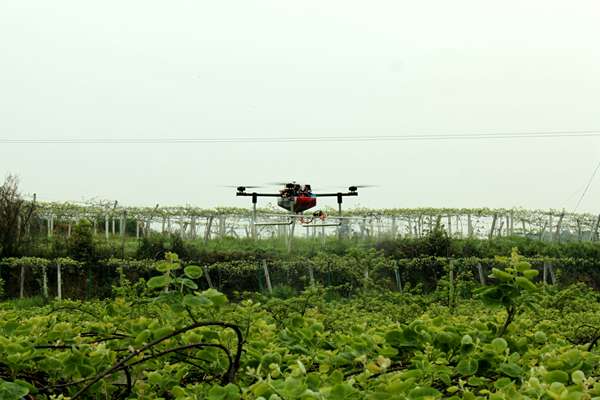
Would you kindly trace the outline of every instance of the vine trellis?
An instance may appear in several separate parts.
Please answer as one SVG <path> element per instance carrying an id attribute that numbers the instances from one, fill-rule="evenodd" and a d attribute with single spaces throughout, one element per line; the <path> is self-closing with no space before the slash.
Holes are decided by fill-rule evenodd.
<path id="1" fill-rule="evenodd" d="M 330 219 L 338 224 L 306 224 L 304 229 L 292 229 L 284 222 L 289 221 L 289 215 L 272 208 L 257 209 L 258 226 L 255 232 L 257 238 L 264 238 L 288 236 L 324 237 L 330 235 L 350 237 L 422 237 L 439 224 L 453 237 L 494 238 L 504 236 L 525 236 L 548 241 L 574 240 L 585 241 L 597 241 L 599 236 L 600 215 L 568 212 L 561 210 L 531 210 L 519 208 L 407 208 L 379 209 L 357 208 L 344 211 L 341 218 L 334 209 L 329 209 Z M 37 218 L 47 235 L 51 236 L 60 231 L 69 235 L 73 224 L 84 218 L 94 222 L 94 232 L 107 238 L 132 235 L 126 228 L 127 222 L 135 224 L 135 236 L 139 238 L 152 232 L 177 233 L 188 239 L 209 239 L 227 237 L 252 237 L 253 218 L 251 210 L 243 208 L 201 208 L 189 206 L 171 207 L 129 207 L 107 202 L 101 202 L 86 204 L 37 202 Z M 56 229 L 60 225 L 62 230 Z"/>

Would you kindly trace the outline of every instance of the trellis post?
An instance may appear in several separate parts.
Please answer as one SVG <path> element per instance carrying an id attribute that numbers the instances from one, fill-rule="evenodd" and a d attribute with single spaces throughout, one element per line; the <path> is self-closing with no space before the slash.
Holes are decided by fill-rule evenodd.
<path id="1" fill-rule="evenodd" d="M 448 303 L 451 308 L 453 306 L 454 298 L 454 290 L 455 292 L 454 283 L 454 262 L 450 260 L 449 265 L 449 296 Z"/>
<path id="2" fill-rule="evenodd" d="M 310 263 L 308 268 L 309 276 L 309 280 L 311 287 L 314 287 L 315 285 L 315 281 L 313 268 L 311 264 Z"/>
<path id="3" fill-rule="evenodd" d="M 44 298 L 48 298 L 48 294 L 47 277 L 47 267 L 46 265 L 42 265 L 42 293 Z"/>
<path id="4" fill-rule="evenodd" d="M 190 238 L 193 240 L 197 239 L 196 238 L 196 216 L 194 215 L 191 216 L 190 225 Z"/>
<path id="5" fill-rule="evenodd" d="M 59 260 L 57 263 L 57 296 L 58 300 L 61 300 L 62 298 L 62 288 L 61 269 L 61 264 Z"/>
<path id="6" fill-rule="evenodd" d="M 493 237 L 496 224 L 498 216 L 498 214 L 496 213 L 494 213 L 491 227 L 489 235 L 489 237 L 490 241 Z"/>
<path id="7" fill-rule="evenodd" d="M 557 242 L 560 243 L 561 239 L 561 227 L 565 213 L 564 214 L 564 210 L 561 214 L 560 213 L 559 220 L 557 224 L 555 237 Z"/>
<path id="8" fill-rule="evenodd" d="M 594 227 L 592 233 L 592 241 L 596 241 L 598 238 L 598 230 L 600 223 L 600 214 L 599 214 L 595 222 Z"/>
<path id="9" fill-rule="evenodd" d="M 214 288 L 212 281 L 209 274 L 209 271 L 206 265 L 204 265 L 203 268 L 206 280 L 209 287 L 210 288 Z"/>
<path id="10" fill-rule="evenodd" d="M 213 217 L 212 215 L 208 217 L 207 226 L 206 224 L 204 235 L 204 240 L 205 242 L 211 239 L 211 232 L 213 220 L 214 220 L 214 215 Z M 255 231 L 255 228 L 253 228 L 253 235 Z"/>
<path id="11" fill-rule="evenodd" d="M 226 217 L 224 214 L 220 214 L 219 217 L 219 237 L 222 238 L 225 236 L 226 230 Z"/>
<path id="12" fill-rule="evenodd" d="M 400 273 L 399 270 L 399 268 L 396 262 L 394 262 L 394 272 L 396 283 L 397 288 L 400 293 L 404 292 L 403 291 Z"/>
<path id="13" fill-rule="evenodd" d="M 272 287 L 269 272 L 266 260 L 263 259 L 262 261 L 262 265 L 265 278 L 266 285 L 269 292 L 270 293 L 272 293 Z"/>
<path id="14" fill-rule="evenodd" d="M 53 234 L 54 226 L 54 215 L 55 214 L 51 213 L 48 218 L 48 238 L 52 238 Z"/>
<path id="15" fill-rule="evenodd" d="M 548 269 L 552 285 L 555 285 L 556 283 L 556 278 L 554 272 L 552 263 L 549 263 L 548 265 Z"/>
<path id="16" fill-rule="evenodd" d="M 23 299 L 24 297 L 24 290 L 25 272 L 25 265 L 23 264 L 21 264 L 20 269 L 20 298 Z"/>
<path id="17" fill-rule="evenodd" d="M 478 262 L 477 266 L 479 277 L 480 284 L 484 286 L 486 285 L 485 274 L 484 276 L 483 268 L 480 262 Z"/>

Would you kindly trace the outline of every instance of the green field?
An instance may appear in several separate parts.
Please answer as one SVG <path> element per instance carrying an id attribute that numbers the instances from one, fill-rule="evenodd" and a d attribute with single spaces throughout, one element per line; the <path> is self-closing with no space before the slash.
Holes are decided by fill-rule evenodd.
<path id="1" fill-rule="evenodd" d="M 453 272 L 439 280 L 435 290 L 425 293 L 421 290 L 387 291 L 365 276 L 361 287 L 311 285 L 301 292 L 284 287 L 274 288 L 271 294 L 256 292 L 235 293 L 231 298 L 215 289 L 199 289 L 204 278 L 202 268 L 183 265 L 173 253 L 154 265 L 156 274 L 145 282 L 133 283 L 124 278 L 114 290 L 115 299 L 84 301 L 50 301 L 40 298 L 6 301 L 0 305 L 0 398 L 165 399 L 483 399 L 600 399 L 600 356 L 596 346 L 600 333 L 600 295 L 583 284 L 561 287 L 532 282 L 539 272 L 514 251 L 512 257 L 501 260 L 505 268 L 492 270 L 485 287 L 453 276 Z"/>

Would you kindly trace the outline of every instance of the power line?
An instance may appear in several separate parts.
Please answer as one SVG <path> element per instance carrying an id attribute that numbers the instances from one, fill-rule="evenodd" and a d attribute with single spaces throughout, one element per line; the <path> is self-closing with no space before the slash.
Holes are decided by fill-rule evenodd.
<path id="1" fill-rule="evenodd" d="M 542 139 L 565 138 L 596 137 L 600 136 L 600 129 L 598 130 L 545 131 L 515 132 L 478 133 L 462 134 L 422 134 L 355 136 L 317 136 L 295 137 L 247 137 L 185 138 L 171 137 L 161 138 L 157 137 L 153 138 L 18 138 L 14 139 L 8 138 L 0 138 L 0 143 L 5 144 L 164 144 L 223 143 L 278 143 L 301 142 L 374 142 L 397 141 L 441 141 L 464 140 L 507 139 Z"/>
<path id="2" fill-rule="evenodd" d="M 600 168 L 600 162 L 598 162 L 598 163 L 586 186 L 579 199 L 575 207 L 574 212 L 577 210 L 588 191 L 597 173 Z"/>

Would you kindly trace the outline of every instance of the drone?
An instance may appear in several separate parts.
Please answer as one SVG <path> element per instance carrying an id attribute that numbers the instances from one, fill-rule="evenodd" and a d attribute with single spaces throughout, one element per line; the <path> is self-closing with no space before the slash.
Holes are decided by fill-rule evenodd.
<path id="1" fill-rule="evenodd" d="M 317 199 L 323 197 L 336 197 L 337 201 L 339 214 L 341 215 L 341 210 L 343 198 L 349 196 L 358 196 L 358 188 L 363 186 L 350 186 L 347 191 L 342 192 L 322 193 L 314 193 L 310 184 L 306 184 L 302 185 L 295 182 L 289 183 L 279 183 L 284 187 L 277 193 L 269 193 L 247 192 L 247 189 L 254 189 L 258 186 L 238 186 L 236 196 L 247 196 L 252 198 L 253 207 L 256 211 L 256 205 L 258 201 L 258 197 L 270 197 L 277 198 L 277 205 L 293 214 L 301 214 L 317 205 Z M 325 214 L 321 211 L 314 213 L 314 216 L 324 219 Z"/>

